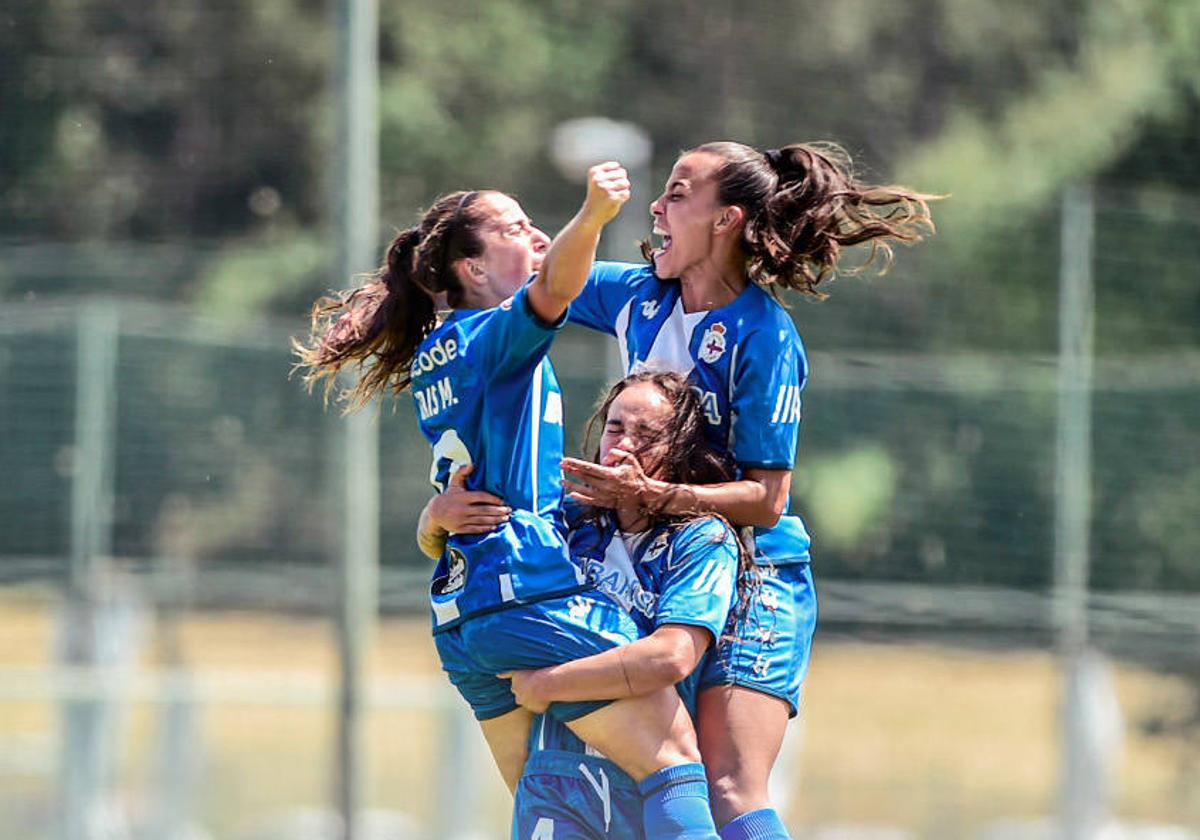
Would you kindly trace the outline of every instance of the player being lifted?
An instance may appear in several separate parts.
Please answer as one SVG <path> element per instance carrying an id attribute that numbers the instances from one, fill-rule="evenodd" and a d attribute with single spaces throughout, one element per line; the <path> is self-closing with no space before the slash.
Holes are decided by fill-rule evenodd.
<path id="1" fill-rule="evenodd" d="M 629 197 L 629 181 L 618 163 L 593 166 L 583 207 L 549 246 L 513 198 L 491 190 L 455 193 L 438 200 L 417 225 L 396 235 L 374 280 L 358 289 L 316 302 L 311 336 L 296 348 L 309 385 L 324 381 L 328 389 L 343 366 L 357 366 L 361 376 L 345 396 L 353 409 L 385 390 L 415 392 L 420 428 L 433 447 L 432 481 L 442 490 L 457 470 L 470 465 L 468 486 L 504 498 L 513 511 L 503 527 L 484 534 L 451 536 L 435 571 L 430 590 L 434 639 L 444 670 L 475 713 L 506 782 L 514 788 L 524 762 L 531 713 L 517 705 L 503 672 L 546 666 L 603 651 L 636 639 L 636 628 L 627 613 L 578 574 L 567 553 L 561 530 L 562 409 L 558 384 L 546 353 L 569 305 L 584 285 L 601 231 Z M 554 703 L 549 713 L 600 749 L 639 783 L 647 837 L 716 837 L 691 721 L 674 690 L 613 702 Z M 439 324 L 434 303 L 443 296 L 453 311 Z"/>

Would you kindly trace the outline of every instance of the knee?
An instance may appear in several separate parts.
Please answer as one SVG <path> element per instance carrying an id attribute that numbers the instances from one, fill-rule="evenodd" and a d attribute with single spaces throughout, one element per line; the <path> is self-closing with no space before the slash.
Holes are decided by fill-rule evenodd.
<path id="1" fill-rule="evenodd" d="M 751 779 L 735 772 L 723 771 L 719 768 L 708 769 L 708 777 L 711 808 L 718 826 L 723 825 L 736 817 L 754 810 L 770 806 L 766 782 Z"/>

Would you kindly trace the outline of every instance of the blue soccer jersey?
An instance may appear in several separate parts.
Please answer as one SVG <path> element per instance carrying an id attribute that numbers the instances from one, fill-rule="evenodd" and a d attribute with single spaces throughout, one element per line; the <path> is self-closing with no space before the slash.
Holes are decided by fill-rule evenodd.
<path id="1" fill-rule="evenodd" d="M 706 417 L 708 438 L 718 449 L 730 453 L 740 470 L 756 468 L 789 470 L 794 467 L 801 414 L 801 393 L 809 371 L 803 345 L 790 316 L 772 297 L 752 282 L 733 302 L 716 310 L 684 313 L 678 281 L 660 281 L 649 266 L 600 262 L 594 265 L 584 290 L 571 306 L 570 321 L 616 336 L 624 370 L 665 369 L 687 374 L 700 397 Z M 758 559 L 778 565 L 809 561 L 809 538 L 801 518 L 786 513 L 774 527 L 754 529 Z"/>
<path id="2" fill-rule="evenodd" d="M 561 392 L 547 352 L 560 324 L 545 323 L 529 306 L 526 286 L 499 306 L 485 310 L 456 310 L 423 341 L 412 363 L 412 388 L 420 429 L 433 448 L 430 481 L 443 491 L 452 472 L 468 464 L 475 465 L 467 481 L 469 489 L 487 491 L 503 498 L 513 510 L 509 523 L 484 535 L 451 535 L 435 572 L 431 592 L 434 632 L 441 632 L 473 616 L 581 591 L 586 585 L 568 555 L 561 533 L 561 463 L 563 440 Z"/>
<path id="3" fill-rule="evenodd" d="M 723 521 L 709 516 L 678 525 L 663 525 L 635 535 L 622 534 L 611 516 L 602 512 L 597 518 L 581 518 L 582 509 L 568 505 L 571 553 L 591 584 L 628 609 L 646 636 L 664 624 L 683 624 L 708 629 L 715 647 L 728 623 L 736 595 L 738 547 L 735 535 Z M 531 733 L 530 751 L 553 750 L 590 753 L 581 740 L 553 719 L 537 720 Z M 694 713 L 700 668 L 678 686 L 686 707 Z"/>

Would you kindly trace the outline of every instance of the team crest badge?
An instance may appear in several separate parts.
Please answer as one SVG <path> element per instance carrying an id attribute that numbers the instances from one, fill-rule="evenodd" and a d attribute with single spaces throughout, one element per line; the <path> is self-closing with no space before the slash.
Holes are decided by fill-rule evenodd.
<path id="1" fill-rule="evenodd" d="M 460 589 L 464 586 L 467 565 L 465 556 L 459 549 L 451 547 L 447 549 L 447 574 L 436 581 L 434 585 L 434 594 L 445 595 Z"/>
<path id="2" fill-rule="evenodd" d="M 641 310 L 643 317 L 647 319 L 652 319 L 657 314 L 659 307 L 659 302 L 656 300 L 647 300 L 642 303 Z"/>
<path id="3" fill-rule="evenodd" d="M 724 353 L 726 349 L 726 326 L 721 322 L 717 322 L 708 328 L 703 335 L 699 350 L 699 358 L 709 364 L 716 362 Z"/>

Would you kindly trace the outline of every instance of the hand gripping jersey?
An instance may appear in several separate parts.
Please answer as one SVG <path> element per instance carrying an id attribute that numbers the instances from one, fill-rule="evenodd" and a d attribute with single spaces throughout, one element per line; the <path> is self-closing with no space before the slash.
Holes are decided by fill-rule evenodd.
<path id="1" fill-rule="evenodd" d="M 594 265 L 584 290 L 571 306 L 570 321 L 616 336 L 624 370 L 663 369 L 686 373 L 700 397 L 706 416 L 708 438 L 718 449 L 730 453 L 741 471 L 753 468 L 790 470 L 794 467 L 801 413 L 801 393 L 809 371 L 803 345 L 788 313 L 768 294 L 752 282 L 733 302 L 717 310 L 684 313 L 678 281 L 660 281 L 649 266 L 600 262 Z M 773 528 L 755 528 L 756 559 L 779 565 L 809 561 L 809 538 L 801 518 L 786 513 Z"/>
<path id="2" fill-rule="evenodd" d="M 561 391 L 546 353 L 560 324 L 546 324 L 529 307 L 526 285 L 509 300 L 489 310 L 456 310 L 422 343 L 412 363 L 412 388 L 420 429 L 433 448 L 430 480 L 439 491 L 444 490 L 452 472 L 470 463 L 475 466 L 466 483 L 470 489 L 487 491 L 503 498 L 514 511 L 504 527 L 483 535 L 452 535 L 434 573 L 431 598 L 435 634 L 474 616 L 581 591 L 586 585 L 568 555 L 561 533 L 561 461 L 563 446 Z"/>

